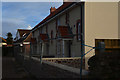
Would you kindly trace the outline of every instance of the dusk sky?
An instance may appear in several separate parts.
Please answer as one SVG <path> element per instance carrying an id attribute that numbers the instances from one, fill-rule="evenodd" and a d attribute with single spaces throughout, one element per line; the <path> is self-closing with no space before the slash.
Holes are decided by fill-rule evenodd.
<path id="1" fill-rule="evenodd" d="M 58 8 L 61 4 L 62 6 L 62 2 L 3 2 L 2 5 L 2 35 L 5 39 L 6 37 L 7 32 L 11 32 L 13 35 L 14 38 L 17 30 L 18 29 L 28 29 L 31 28 L 27 26 L 31 26 L 32 28 L 45 18 L 46 16 L 50 14 L 50 7 L 54 7 Z"/>

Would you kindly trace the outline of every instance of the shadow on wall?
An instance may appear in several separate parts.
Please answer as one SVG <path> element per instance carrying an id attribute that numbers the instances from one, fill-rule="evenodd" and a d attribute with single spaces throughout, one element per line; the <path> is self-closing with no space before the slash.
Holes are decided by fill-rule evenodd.
<path id="1" fill-rule="evenodd" d="M 117 51 L 108 52 L 100 53 L 96 54 L 96 55 L 91 57 L 88 61 L 89 69 L 90 71 L 89 76 L 93 78 L 105 79 L 106 78 L 119 79 L 120 71 L 119 73 L 120 69 L 120 54 L 119 56 L 120 51 L 119 49 L 119 53 L 117 49 Z"/>

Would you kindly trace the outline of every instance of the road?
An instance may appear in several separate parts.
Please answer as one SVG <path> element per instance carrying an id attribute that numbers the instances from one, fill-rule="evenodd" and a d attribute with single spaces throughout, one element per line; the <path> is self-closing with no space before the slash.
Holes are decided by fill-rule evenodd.
<path id="1" fill-rule="evenodd" d="M 2 73 L 3 77 L 2 75 L 2 80 L 7 80 L 5 79 L 9 80 L 7 79 L 12 79 L 14 78 L 15 80 L 19 79 L 26 80 L 40 80 L 42 77 L 42 79 L 47 78 L 70 78 L 75 79 L 73 78 L 77 78 L 81 77 L 79 75 L 65 70 L 55 67 L 45 64 L 42 64 L 41 66 L 40 62 L 31 60 L 32 61 L 28 60 L 25 60 L 23 66 L 24 64 L 24 69 L 22 65 L 18 64 L 13 57 L 3 57 L 2 65 L 3 69 L 2 67 Z"/>
<path id="2" fill-rule="evenodd" d="M 17 79 L 15 80 L 19 79 L 26 80 L 31 80 L 32 78 L 29 74 L 29 73 L 25 71 L 25 70 L 21 65 L 17 63 L 13 57 L 3 57 L 2 60 L 2 80 L 6 80 L 7 78 L 7 80 L 12 79 Z"/>

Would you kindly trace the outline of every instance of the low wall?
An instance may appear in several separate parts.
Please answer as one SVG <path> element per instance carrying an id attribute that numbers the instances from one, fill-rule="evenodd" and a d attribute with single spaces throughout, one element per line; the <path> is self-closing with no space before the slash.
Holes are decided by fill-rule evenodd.
<path id="1" fill-rule="evenodd" d="M 56 63 L 65 65 L 76 68 L 80 68 L 81 61 L 81 57 L 72 57 L 70 58 L 44 58 L 41 60 L 46 61 L 47 61 Z M 83 64 L 82 68 L 85 69 L 85 60 L 83 60 Z"/>

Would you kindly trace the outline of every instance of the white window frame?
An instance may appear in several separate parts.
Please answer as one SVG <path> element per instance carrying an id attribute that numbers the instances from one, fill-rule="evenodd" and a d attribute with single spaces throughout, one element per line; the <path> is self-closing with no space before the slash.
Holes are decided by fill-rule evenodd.
<path id="1" fill-rule="evenodd" d="M 60 18 L 58 18 L 57 21 L 57 25 L 60 26 Z"/>
<path id="2" fill-rule="evenodd" d="M 79 21 L 78 26 L 78 40 L 81 40 L 81 23 Z"/>

